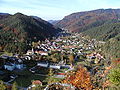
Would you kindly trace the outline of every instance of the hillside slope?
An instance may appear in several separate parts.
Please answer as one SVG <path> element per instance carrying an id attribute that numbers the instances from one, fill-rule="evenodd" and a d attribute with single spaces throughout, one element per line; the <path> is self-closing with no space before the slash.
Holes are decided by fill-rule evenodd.
<path id="1" fill-rule="evenodd" d="M 119 20 L 120 18 L 120 9 L 97 9 L 99 10 L 94 10 L 90 11 L 80 12 L 74 13 L 65 17 L 56 24 L 54 25 L 56 26 L 67 29 L 73 32 L 80 32 L 84 31 L 93 27 L 95 27 L 99 26 L 103 24 L 107 21 L 112 20 Z"/>
<path id="2" fill-rule="evenodd" d="M 27 44 L 33 41 L 43 40 L 47 38 L 50 38 L 60 31 L 62 31 L 58 28 L 56 28 L 51 24 L 41 19 L 41 21 L 34 18 L 33 17 L 24 15 L 20 13 L 18 13 L 16 14 L 11 16 L 7 18 L 0 20 L 0 45 L 1 49 L 9 52 L 20 52 L 25 51 L 26 48 L 25 48 Z"/>
<path id="3" fill-rule="evenodd" d="M 120 23 L 116 23 L 108 24 L 107 23 L 101 26 L 90 29 L 84 32 L 83 33 L 83 34 L 88 35 L 92 38 L 94 38 L 100 40 L 106 41 L 105 45 L 102 47 L 102 53 L 107 57 L 109 57 L 113 60 L 117 58 L 120 58 Z"/>
<path id="4" fill-rule="evenodd" d="M 87 35 L 88 35 L 92 38 L 96 38 L 96 39 L 105 41 L 111 39 L 112 38 L 116 38 L 114 37 L 120 36 L 120 22 L 116 23 L 107 24 L 109 23 L 107 23 L 98 27 L 93 28 L 86 30 L 88 31 L 82 32 Z"/>
<path id="5" fill-rule="evenodd" d="M 110 57 L 111 59 L 112 60 L 120 58 L 120 35 L 118 40 L 118 38 L 112 38 L 106 42 L 106 43 L 102 48 L 102 52 L 106 57 Z"/>

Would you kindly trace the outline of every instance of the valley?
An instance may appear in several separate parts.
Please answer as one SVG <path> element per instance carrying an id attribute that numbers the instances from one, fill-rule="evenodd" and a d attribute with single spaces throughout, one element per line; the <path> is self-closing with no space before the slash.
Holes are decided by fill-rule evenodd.
<path id="1" fill-rule="evenodd" d="M 0 13 L 0 81 L 0 88 L 6 88 L 4 90 L 13 90 L 12 87 L 16 88 L 15 90 L 119 90 L 120 88 L 120 20 L 119 22 L 120 14 L 120 9 L 99 9 L 95 10 L 75 13 L 74 13 L 64 17 L 62 20 L 58 20 L 54 21 L 51 20 L 48 22 L 36 16 L 28 16 L 21 13 L 17 13 L 13 15 Z"/>
<path id="2" fill-rule="evenodd" d="M 26 65 L 25 66 L 25 68 L 17 68 L 10 70 L 11 65 L 2 72 L 5 72 L 4 75 L 12 75 L 17 76 L 13 81 L 9 82 L 9 79 L 7 82 L 11 83 L 15 82 L 19 85 L 18 86 L 26 88 L 36 88 L 34 87 L 29 87 L 29 84 L 30 86 L 32 80 L 39 80 L 42 82 L 42 86 L 40 88 L 44 89 L 46 86 L 47 85 L 54 83 L 62 83 L 66 82 L 75 86 L 74 88 L 75 90 L 75 87 L 79 89 L 79 88 L 86 89 L 91 87 L 91 90 L 94 88 L 94 89 L 99 88 L 107 88 L 107 86 L 103 86 L 105 82 L 107 80 L 106 76 L 109 71 L 110 70 L 106 68 L 113 68 L 110 66 L 111 62 L 109 59 L 109 58 L 104 57 L 104 54 L 101 54 L 101 48 L 105 43 L 105 42 L 94 40 L 96 39 L 89 39 L 88 37 L 81 34 L 79 34 L 75 33 L 68 36 L 61 37 L 55 38 L 51 40 L 46 39 L 44 42 L 36 42 L 32 43 L 32 49 L 27 51 L 27 53 L 21 56 L 16 56 L 18 57 L 12 56 L 7 56 L 6 55 L 7 59 L 2 59 L 6 56 L 1 56 L 1 59 L 5 62 L 7 63 L 9 59 L 9 64 L 12 63 L 14 64 L 14 59 L 18 59 L 22 60 L 22 64 Z M 86 72 L 88 75 L 90 80 L 86 82 L 88 82 L 88 86 L 81 86 L 85 84 L 86 79 L 86 74 L 83 78 L 85 78 L 85 81 L 82 82 L 84 83 L 80 83 L 82 78 L 81 77 L 78 78 L 79 81 L 75 82 L 79 84 L 75 85 L 74 84 L 74 79 L 78 80 L 74 77 L 72 75 L 73 73 L 77 73 L 79 68 Z M 1 76 L 1 78 L 4 82 L 4 77 Z M 84 75 L 85 74 L 81 72 L 83 71 L 79 71 L 80 72 Z M 72 81 L 67 81 L 67 79 L 71 80 Z M 98 49 L 98 46 L 102 46 L 100 47 Z M 50 86 L 46 88 L 51 88 Z M 21 65 L 20 63 L 17 64 Z M 5 64 L 4 67 L 5 69 Z M 67 77 L 69 76 L 70 78 Z"/>

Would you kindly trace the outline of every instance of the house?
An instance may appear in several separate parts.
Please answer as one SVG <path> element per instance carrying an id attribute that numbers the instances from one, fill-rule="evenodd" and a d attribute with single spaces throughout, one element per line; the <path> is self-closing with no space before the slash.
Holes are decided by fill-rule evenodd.
<path id="1" fill-rule="evenodd" d="M 38 65 L 37 66 L 49 68 L 57 69 L 61 69 L 61 65 L 51 63 L 45 62 L 40 62 L 36 64 Z"/>
<path id="2" fill-rule="evenodd" d="M 19 69 L 23 69 L 24 68 L 24 64 L 17 64 L 16 63 L 15 68 Z"/>
<path id="3" fill-rule="evenodd" d="M 50 66 L 49 65 L 49 63 L 37 63 L 37 66 L 46 67 Z"/>
<path id="4" fill-rule="evenodd" d="M 98 59 L 103 59 L 104 58 L 101 54 L 97 53 L 96 56 Z"/>
<path id="5" fill-rule="evenodd" d="M 55 78 L 64 78 L 65 77 L 65 73 L 57 73 L 57 75 L 55 75 Z"/>
<path id="6" fill-rule="evenodd" d="M 23 59 L 27 60 L 31 60 L 32 58 L 32 57 L 28 55 L 23 57 L 25 58 Z"/>
<path id="7" fill-rule="evenodd" d="M 27 89 L 28 90 L 34 90 L 36 86 L 37 87 L 42 86 L 42 82 L 40 80 L 36 80 L 32 82 L 32 86 L 31 84 Z M 40 90 L 41 90 L 41 89 L 40 88 Z"/>
<path id="8" fill-rule="evenodd" d="M 48 55 L 48 53 L 44 51 L 42 51 L 36 50 L 35 53 L 41 55 Z"/>
<path id="9" fill-rule="evenodd" d="M 88 54 L 86 57 L 89 59 L 95 59 L 96 58 L 95 54 Z"/>
<path id="10" fill-rule="evenodd" d="M 6 63 L 5 62 L 4 69 L 11 71 L 13 71 L 15 68 L 15 64 L 11 63 Z"/>
<path id="11" fill-rule="evenodd" d="M 26 54 L 27 55 L 33 55 L 34 53 L 33 47 L 32 50 L 28 50 Z"/>
<path id="12" fill-rule="evenodd" d="M 78 47 L 76 46 L 65 46 L 62 48 L 67 49 L 71 49 L 69 48 L 74 49 Z"/>
<path id="13" fill-rule="evenodd" d="M 41 87 L 42 86 L 42 82 L 40 80 L 36 80 L 32 82 L 32 85 L 38 85 L 38 83 Z"/>
<path id="14" fill-rule="evenodd" d="M 3 55 L 2 55 L 1 58 L 6 59 L 7 59 L 11 56 Z"/>
<path id="15" fill-rule="evenodd" d="M 75 90 L 75 87 L 69 84 L 59 83 L 54 83 L 47 85 L 47 87 L 43 90 Z"/>
<path id="16" fill-rule="evenodd" d="M 18 69 L 21 70 L 25 68 L 25 65 L 24 65 L 22 60 L 20 59 L 14 58 L 16 57 L 12 57 L 7 61 L 6 61 L 4 65 L 4 69 L 11 71 L 16 70 L 14 69 Z"/>
<path id="17" fill-rule="evenodd" d="M 58 69 L 62 68 L 61 67 L 61 66 L 53 64 L 50 64 L 49 68 Z"/>

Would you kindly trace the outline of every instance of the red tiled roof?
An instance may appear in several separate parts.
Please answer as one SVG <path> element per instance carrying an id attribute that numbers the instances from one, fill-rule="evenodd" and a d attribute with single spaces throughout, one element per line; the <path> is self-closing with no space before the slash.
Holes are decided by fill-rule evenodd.
<path id="1" fill-rule="evenodd" d="M 41 84 L 43 83 L 39 80 L 36 80 L 31 83 L 33 84 Z"/>
<path id="2" fill-rule="evenodd" d="M 65 73 L 57 73 L 57 75 L 65 75 Z"/>

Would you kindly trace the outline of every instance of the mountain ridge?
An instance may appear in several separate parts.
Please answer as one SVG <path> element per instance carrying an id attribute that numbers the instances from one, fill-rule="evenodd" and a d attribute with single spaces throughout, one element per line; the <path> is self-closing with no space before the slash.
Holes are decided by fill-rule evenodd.
<path id="1" fill-rule="evenodd" d="M 10 16 L 10 14 L 8 13 L 0 13 L 0 20 L 6 18 Z"/>
<path id="2" fill-rule="evenodd" d="M 95 10 L 82 12 L 79 12 L 73 13 L 67 16 L 66 16 L 61 20 L 57 23 L 54 25 L 58 27 L 67 29 L 72 32 L 81 32 L 86 30 L 92 27 L 96 27 L 101 25 L 105 23 L 105 22 L 109 20 L 114 20 L 112 19 L 116 20 L 120 19 L 120 9 L 99 9 Z"/>

